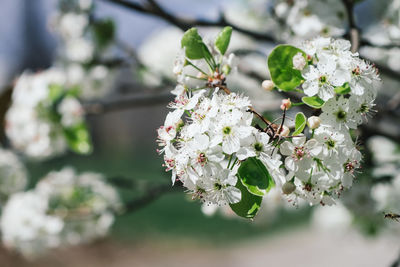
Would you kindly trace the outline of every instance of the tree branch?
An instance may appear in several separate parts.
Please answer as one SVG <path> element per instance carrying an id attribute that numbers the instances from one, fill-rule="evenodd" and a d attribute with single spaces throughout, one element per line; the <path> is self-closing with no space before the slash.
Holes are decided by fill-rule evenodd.
<path id="1" fill-rule="evenodd" d="M 350 40 L 352 46 L 350 51 L 354 53 L 358 51 L 360 44 L 360 31 L 355 22 L 354 13 L 354 0 L 342 0 L 343 5 L 344 4 L 346 11 L 348 19 L 349 25 L 349 31 L 348 36 Z"/>
<path id="2" fill-rule="evenodd" d="M 145 6 L 125 0 L 102 0 L 108 2 L 113 3 L 138 12 L 148 14 L 165 20 L 171 24 L 176 26 L 184 31 L 194 26 L 202 26 L 217 27 L 230 26 L 235 30 L 255 39 L 277 43 L 282 43 L 271 35 L 246 29 L 239 26 L 228 23 L 222 13 L 217 20 L 213 21 L 198 19 L 186 19 L 177 17 L 167 12 L 154 0 L 147 0 L 149 5 Z M 380 45 L 374 44 L 360 36 L 359 30 L 356 26 L 355 22 L 353 9 L 354 5 L 353 0 L 342 0 L 349 18 L 349 22 L 350 30 L 348 34 L 348 38 L 353 40 L 355 51 L 361 46 L 367 46 L 387 49 L 399 47 L 400 49 L 400 45 L 394 44 Z M 280 25 L 285 26 L 285 24 L 282 20 L 278 18 L 274 12 L 272 12 L 272 16 L 277 20 Z"/>
<path id="3" fill-rule="evenodd" d="M 150 204 L 162 196 L 168 193 L 178 192 L 182 192 L 182 185 L 181 183 L 177 184 L 177 182 L 174 187 L 170 184 L 165 184 L 154 186 L 148 189 L 147 190 L 145 194 L 143 196 L 126 203 L 124 211 L 125 213 L 132 212 L 136 211 Z"/>
<path id="4" fill-rule="evenodd" d="M 390 266 L 391 267 L 399 267 L 400 265 L 400 252 L 398 256 L 396 259 Z"/>
<path id="5" fill-rule="evenodd" d="M 195 26 L 222 27 L 226 26 L 230 26 L 236 31 L 242 33 L 251 37 L 258 40 L 267 41 L 278 43 L 278 41 L 272 36 L 265 33 L 258 32 L 249 30 L 233 24 L 228 23 L 225 18 L 223 14 L 220 14 L 219 18 L 213 21 L 201 19 L 190 19 L 178 17 L 168 12 L 159 5 L 156 1 L 152 0 L 147 0 L 148 5 L 140 5 L 136 3 L 124 0 L 102 0 L 104 1 L 116 4 L 135 11 L 138 12 L 147 14 L 163 19 L 171 24 L 176 26 L 184 31 L 185 31 Z"/>
<path id="6" fill-rule="evenodd" d="M 87 102 L 82 105 L 84 109 L 86 114 L 91 115 L 96 115 L 108 112 L 120 111 L 122 110 L 140 107 L 147 106 L 163 104 L 167 103 L 173 100 L 173 95 L 169 91 L 167 92 L 159 93 L 151 95 L 140 95 L 124 96 L 112 99 L 108 99 L 97 101 Z"/>

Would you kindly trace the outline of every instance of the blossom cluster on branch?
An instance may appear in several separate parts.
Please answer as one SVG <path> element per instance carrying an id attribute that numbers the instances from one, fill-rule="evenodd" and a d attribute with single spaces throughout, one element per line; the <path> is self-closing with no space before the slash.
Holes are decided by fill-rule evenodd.
<path id="1" fill-rule="evenodd" d="M 238 10 L 232 0 L 218 21 L 176 19 L 153 0 L 144 5 L 122 0 L 109 0 L 165 19 L 182 30 L 196 24 L 205 26 L 201 32 L 213 35 L 218 29 L 209 27 L 233 23 L 240 33 L 232 38 L 232 27 L 224 27 L 215 38 L 202 38 L 194 27 L 184 33 L 176 28 L 168 28 L 142 43 L 137 55 L 127 47 L 126 51 L 135 61 L 134 69 L 146 83 L 159 86 L 176 78 L 177 84 L 172 93 L 176 99 L 167 106 L 170 110 L 158 131 L 159 154 L 163 154 L 165 169 L 171 172 L 172 183 L 182 184 L 192 198 L 201 200 L 204 213 L 211 214 L 218 210 L 227 216 L 272 220 L 279 206 L 318 205 L 314 217 L 320 217 L 319 223 L 342 225 L 361 219 L 371 233 L 386 218 L 400 218 L 398 204 L 400 159 L 395 144 L 381 137 L 372 137 L 359 126 L 375 113 L 375 100 L 380 79 L 375 66 L 361 58 L 366 54 L 387 60 L 389 68 L 399 69 L 398 48 L 386 49 L 398 43 L 400 34 L 398 22 L 399 0 L 390 1 L 377 28 L 365 30 L 355 25 L 353 8 L 358 1 L 310 0 L 258 0 L 241 2 Z M 91 153 L 92 146 L 82 101 L 92 100 L 94 109 L 100 109 L 94 101 L 108 94 L 115 77 L 112 46 L 115 40 L 115 27 L 112 19 L 95 18 L 93 0 L 59 0 L 58 13 L 50 20 L 50 27 L 60 40 L 56 61 L 51 68 L 34 73 L 26 70 L 15 82 L 10 107 L 5 116 L 5 133 L 14 149 L 30 159 L 43 160 L 70 150 L 82 154 Z M 11 151 L 0 149 L 0 170 L 2 177 L 0 184 L 1 232 L 4 245 L 30 258 L 53 247 L 83 243 L 105 235 L 122 205 L 116 190 L 105 182 L 102 175 L 94 173 L 77 174 L 71 167 L 51 172 L 25 192 L 28 182 L 27 173 L 19 157 Z M 151 188 L 140 197 L 126 204 L 126 210 L 132 211 L 154 200 L 169 187 Z M 376 180 L 362 181 L 350 190 L 364 160 L 368 163 L 367 169 Z M 281 115 L 272 119 L 271 114 L 257 111 L 260 102 L 270 110 L 282 109 Z M 369 140 L 365 158 L 357 141 L 359 132 L 364 140 Z M 360 55 L 356 51 L 359 45 L 379 45 Z M 273 49 L 263 41 L 292 43 L 297 45 L 279 45 Z M 274 91 L 286 96 L 284 100 L 276 100 L 269 91 Z M 175 50 L 180 50 L 172 68 L 168 65 Z M 339 204 L 321 212 L 325 205 Z M 377 219 L 376 213 L 389 212 Z M 234 87 L 247 90 L 245 95 Z M 259 214 L 262 204 L 266 213 Z M 351 43 L 340 37 L 354 39 Z M 181 49 L 176 45 L 181 37 Z M 264 54 L 269 54 L 266 65 Z"/>
<path id="2" fill-rule="evenodd" d="M 291 135 L 284 123 L 286 110 L 292 106 L 291 100 L 282 101 L 283 116 L 281 124 L 271 122 L 255 111 L 247 97 L 230 91 L 225 84 L 232 66 L 231 55 L 226 55 L 232 31 L 231 27 L 225 27 L 211 44 L 205 44 L 195 28 L 187 31 L 181 39 L 182 51 L 176 61 L 174 72 L 177 76 L 178 85 L 172 92 L 177 98 L 168 106 L 173 109 L 167 116 L 164 125 L 158 129 L 158 141 L 164 158 L 167 171 L 172 171 L 172 182 L 180 180 L 193 196 L 213 205 L 229 205 L 238 215 L 249 218 L 254 217 L 264 196 L 274 184 L 286 195 L 290 202 L 297 203 L 300 198 L 311 204 L 333 205 L 343 189 L 351 187 L 355 172 L 360 166 L 362 157 L 353 140 L 350 130 L 356 128 L 371 111 L 374 105 L 378 76 L 375 68 L 350 51 L 349 41 L 318 38 L 300 45 L 302 49 L 287 45 L 278 46 L 269 54 L 268 65 L 272 80 L 268 83 L 280 90 L 287 91 L 297 90 L 305 93 L 301 103 L 322 112 L 319 117 L 313 116 L 308 118 L 300 111 L 295 117 L 295 128 Z M 264 128 L 259 126 L 257 120 L 265 124 Z M 308 123 L 309 134 L 304 130 Z"/>
<path id="3" fill-rule="evenodd" d="M 59 35 L 61 43 L 56 61 L 50 68 L 37 72 L 25 71 L 16 79 L 12 91 L 10 106 L 5 115 L 5 132 L 11 146 L 19 155 L 5 149 L 0 149 L 0 170 L 2 177 L 0 184 L 1 228 L 2 240 L 6 247 L 20 252 L 27 257 L 34 257 L 50 248 L 87 242 L 106 235 L 113 222 L 115 213 L 121 210 L 122 205 L 116 190 L 105 182 L 102 174 L 90 173 L 76 174 L 72 168 L 65 168 L 58 172 L 51 172 L 37 183 L 34 188 L 24 191 L 29 183 L 27 172 L 19 156 L 24 159 L 44 160 L 64 153 L 67 149 L 80 154 L 89 154 L 92 150 L 92 144 L 85 118 L 85 111 L 80 101 L 103 97 L 109 90 L 113 81 L 112 70 L 98 62 L 107 57 L 106 52 L 114 37 L 114 26 L 112 21 L 108 19 L 93 21 L 92 12 L 94 7 L 92 0 L 77 0 L 69 1 L 59 0 L 59 12 L 51 21 L 52 30 Z"/>
<path id="4" fill-rule="evenodd" d="M 84 119 L 84 111 L 78 99 L 78 93 L 77 88 L 69 87 L 65 74 L 62 70 L 56 68 L 52 68 L 36 74 L 25 72 L 17 81 L 12 94 L 12 104 L 6 115 L 6 133 L 14 147 L 28 156 L 34 158 L 44 158 L 64 153 L 68 145 L 73 150 L 79 153 L 88 153 L 91 149 L 90 139 Z"/>
<path id="5" fill-rule="evenodd" d="M 114 221 L 114 213 L 122 207 L 115 189 L 104 182 L 102 175 L 95 173 L 83 173 L 79 175 L 71 168 L 65 168 L 57 172 L 51 172 L 38 183 L 34 189 L 24 192 L 13 194 L 2 211 L 1 223 L 2 239 L 6 247 L 17 250 L 27 257 L 34 257 L 48 249 L 64 245 L 72 245 L 86 242 L 105 235 Z"/>

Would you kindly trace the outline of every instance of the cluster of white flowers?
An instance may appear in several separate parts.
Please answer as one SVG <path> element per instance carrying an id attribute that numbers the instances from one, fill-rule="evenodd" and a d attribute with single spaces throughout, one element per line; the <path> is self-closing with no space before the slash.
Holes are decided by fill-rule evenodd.
<path id="1" fill-rule="evenodd" d="M 221 88 L 225 86 L 226 76 L 235 68 L 233 62 L 234 54 L 221 55 L 209 40 L 207 45 L 213 57 L 218 58 L 219 68 L 208 74 L 202 69 L 207 69 L 206 62 L 199 60 L 188 62 L 184 54 L 185 50 L 178 54 L 173 70 L 178 79 L 178 85 L 172 92 L 176 97 L 169 107 L 173 109 L 167 116 L 164 125 L 158 129 L 158 142 L 161 147 L 160 152 L 164 154 L 165 164 L 167 171 L 172 171 L 172 183 L 178 180 L 197 198 L 208 204 L 219 205 L 231 204 L 239 202 L 241 198 L 241 191 L 236 187 L 237 179 L 236 175 L 241 161 L 251 157 L 257 157 L 263 162 L 271 173 L 280 173 L 279 168 L 281 161 L 277 158 L 272 156 L 274 147 L 270 144 L 269 134 L 258 131 L 255 127 L 251 126 L 253 115 L 250 111 L 251 103 L 247 97 L 233 93 L 225 93 Z"/>
<path id="2" fill-rule="evenodd" d="M 256 152 L 266 156 L 271 147 L 268 143 L 269 139 L 267 134 L 261 133 L 251 126 L 252 114 L 247 111 L 250 106 L 248 98 L 233 93 L 228 96 L 214 91 L 211 98 L 204 95 L 207 91 L 203 90 L 194 93 L 188 92 L 181 84 L 174 91 L 177 95 L 174 103 L 169 106 L 175 110 L 167 115 L 164 125 L 158 129 L 158 142 L 163 147 L 161 151 L 165 153 L 164 157 L 167 170 L 171 170 L 173 183 L 177 179 L 183 183 L 195 196 L 208 203 L 219 205 L 229 203 L 237 203 L 241 197 L 240 190 L 235 187 L 237 181 L 236 174 L 238 166 L 237 161 L 256 155 Z M 184 114 L 188 116 L 185 123 L 181 119 Z M 243 146 L 244 141 L 249 145 Z"/>
<path id="3" fill-rule="evenodd" d="M 350 129 L 356 129 L 363 121 L 366 116 L 372 110 L 377 91 L 375 82 L 379 80 L 376 69 L 371 65 L 358 58 L 358 55 L 350 52 L 350 42 L 342 40 L 333 40 L 329 38 L 318 38 L 303 44 L 302 48 L 306 55 L 299 53 L 293 57 L 293 67 L 301 71 L 304 81 L 302 85 L 305 94 L 309 96 L 317 96 L 326 102 L 322 108 L 322 112 L 316 125 L 313 117 L 309 118 L 309 126 L 312 131 L 312 138 L 307 141 L 305 136 L 292 138 L 292 140 L 283 142 L 280 147 L 281 154 L 286 156 L 285 166 L 288 171 L 287 179 L 292 179 L 290 186 L 282 188 L 291 196 L 300 197 L 313 204 L 320 203 L 329 205 L 334 203 L 334 197 L 339 195 L 343 189 L 351 187 L 355 170 L 360 167 L 362 157 L 350 135 Z M 337 88 L 344 90 L 339 92 Z M 296 187 L 292 187 L 293 182 Z"/>
<path id="4" fill-rule="evenodd" d="M 400 205 L 399 207 L 400 199 L 400 175 L 396 175 L 390 182 L 383 183 L 379 183 L 373 186 L 371 191 L 373 199 L 377 202 L 377 210 L 382 212 L 400 214 Z"/>
<path id="5" fill-rule="evenodd" d="M 386 0 L 383 2 L 371 2 L 371 9 L 378 10 L 377 14 L 377 18 L 372 18 L 369 24 L 363 31 L 363 37 L 368 40 L 375 45 L 382 45 L 399 44 L 400 40 L 400 16 L 399 12 L 400 6 L 400 0 Z"/>
<path id="6" fill-rule="evenodd" d="M 399 173 L 400 167 L 400 153 L 397 144 L 389 139 L 381 136 L 374 136 L 368 141 L 368 146 L 373 155 L 373 159 L 375 167 L 372 174 L 377 178 L 388 177 L 392 177 L 391 181 L 386 181 L 379 183 L 375 183 L 371 191 L 373 197 L 377 204 L 377 210 L 381 212 L 388 212 L 400 214 L 400 207 L 398 204 L 400 200 L 400 177 Z"/>
<path id="7" fill-rule="evenodd" d="M 251 157 L 259 157 L 273 171 L 278 168 L 281 162 L 277 160 L 273 165 L 270 160 L 273 147 L 269 143 L 269 136 L 265 133 L 260 132 L 251 125 L 253 114 L 249 111 L 251 104 L 247 97 L 233 93 L 227 94 L 221 91 L 219 86 L 224 86 L 225 78 L 234 67 L 232 61 L 234 57 L 233 54 L 223 56 L 218 53 L 212 44 L 207 45 L 213 56 L 220 56 L 221 71 L 208 74 L 204 71 L 206 63 L 198 60 L 192 62 L 188 65 L 183 51 L 178 56 L 173 69 L 179 84 L 172 92 L 176 97 L 169 107 L 173 109 L 167 116 L 164 125 L 158 129 L 158 142 L 162 148 L 159 152 L 164 153 L 164 157 L 166 169 L 172 171 L 172 182 L 179 180 L 194 196 L 209 204 L 221 205 L 240 202 L 241 196 L 240 190 L 235 186 L 237 182 L 236 174 L 242 160 Z M 208 89 L 201 89 L 205 82 Z"/>
<path id="8" fill-rule="evenodd" d="M 369 139 L 367 144 L 369 149 L 372 153 L 374 166 L 373 175 L 375 177 L 380 177 L 387 176 L 394 177 L 400 173 L 400 152 L 396 143 L 389 139 L 385 137 L 381 136 L 374 136 Z"/>
<path id="9" fill-rule="evenodd" d="M 78 1 L 74 4 L 70 2 L 71 7 L 66 8 L 66 10 L 60 10 L 52 19 L 51 24 L 53 31 L 57 32 L 62 40 L 62 45 L 64 46 L 63 55 L 68 61 L 83 63 L 89 62 L 94 57 L 95 48 L 91 40 L 85 37 L 86 30 L 89 24 L 89 12 L 92 6 L 92 1 L 85 1 L 85 3 Z M 60 2 L 62 8 L 62 2 Z"/>
<path id="10" fill-rule="evenodd" d="M 38 183 L 35 188 L 29 191 L 14 194 L 5 205 L 2 215 L 1 222 L 2 238 L 6 247 L 16 250 L 28 257 L 33 257 L 48 249 L 64 245 L 72 245 L 90 241 L 95 238 L 104 236 L 108 231 L 114 220 L 114 214 L 121 206 L 119 198 L 115 190 L 104 182 L 101 175 L 94 173 L 85 173 L 78 175 L 70 168 L 65 168 L 58 172 L 51 172 Z"/>
<path id="11" fill-rule="evenodd" d="M 290 42 L 312 38 L 318 36 L 342 36 L 345 32 L 347 21 L 345 6 L 340 2 L 333 0 L 298 0 L 294 1 L 288 0 L 251 0 L 247 1 L 234 1 L 233 5 L 231 0 L 227 8 L 226 14 L 227 19 L 235 24 L 245 28 L 260 32 L 273 33 L 276 38 Z"/>
<path id="12" fill-rule="evenodd" d="M 4 204 L 8 197 L 17 192 L 24 190 L 28 182 L 26 170 L 24 166 L 13 152 L 0 148 L 0 177 L 1 175 L 0 184 L 0 204 Z"/>
<path id="13" fill-rule="evenodd" d="M 274 11 L 277 17 L 285 22 L 285 23 L 290 29 L 292 34 L 297 38 L 304 39 L 314 37 L 319 35 L 328 36 L 340 36 L 345 33 L 346 23 L 346 11 L 343 4 L 335 0 L 298 0 L 294 1 L 280 0 L 274 5 Z"/>
<path id="14" fill-rule="evenodd" d="M 68 79 L 68 85 L 79 87 L 79 98 L 85 100 L 89 100 L 98 99 L 110 93 L 112 86 L 115 81 L 115 71 L 102 64 L 96 64 L 89 68 L 85 68 L 85 67 L 79 64 L 75 63 L 71 63 L 66 67 L 65 72 Z"/>
<path id="15" fill-rule="evenodd" d="M 92 0 L 66 1 L 60 0 L 60 10 L 51 20 L 51 25 L 52 29 L 60 38 L 60 47 L 59 51 L 60 57 L 58 65 L 62 66 L 68 78 L 68 82 L 72 85 L 80 87 L 80 98 L 87 99 L 92 99 L 99 98 L 107 94 L 110 90 L 115 76 L 112 70 L 102 64 L 91 62 L 95 59 L 98 48 L 91 32 L 90 15 L 93 9 L 93 5 Z"/>
<path id="16" fill-rule="evenodd" d="M 6 133 L 15 148 L 21 151 L 30 157 L 41 158 L 59 154 L 65 151 L 67 143 L 64 134 L 63 129 L 71 127 L 82 122 L 84 113 L 81 105 L 77 99 L 72 95 L 68 95 L 58 98 L 58 94 L 62 95 L 68 92 L 64 87 L 66 80 L 64 72 L 56 68 L 51 68 L 35 74 L 26 72 L 21 75 L 17 81 L 12 94 L 12 104 L 6 115 Z"/>
<path id="17" fill-rule="evenodd" d="M 226 87 L 224 74 L 217 68 L 214 73 L 208 74 L 202 70 L 207 61 L 189 62 L 182 53 L 175 62 L 174 72 L 178 78 L 178 85 L 172 92 L 176 97 L 169 107 L 173 109 L 167 116 L 164 125 L 158 129 L 158 141 L 162 148 L 160 152 L 164 153 L 165 167 L 172 172 L 172 181 L 179 180 L 193 195 L 210 204 L 217 205 L 237 203 L 241 200 L 240 190 L 236 186 L 239 167 L 248 158 L 255 157 L 261 161 L 273 179 L 276 185 L 287 198 L 296 205 L 301 198 L 311 205 L 320 204 L 332 205 L 343 190 L 352 186 L 355 172 L 360 166 L 362 157 L 350 134 L 350 129 L 356 129 L 373 107 L 376 94 L 376 83 L 379 79 L 375 68 L 350 51 L 350 42 L 319 37 L 302 45 L 303 51 L 293 56 L 293 68 L 300 71 L 303 77 L 302 86 L 306 95 L 323 104 L 320 117 L 312 116 L 306 121 L 311 135 L 299 134 L 287 137 L 289 129 L 283 125 L 264 129 L 252 126 L 253 115 L 254 111 L 248 98 L 231 92 Z M 280 107 L 284 110 L 291 108 L 291 100 L 285 99 Z M 224 56 L 220 62 L 231 65 L 230 56 Z"/>
<path id="18" fill-rule="evenodd" d="M 351 45 L 349 41 L 340 39 L 336 40 L 320 37 L 303 43 L 301 47 L 307 55 L 304 59 L 308 64 L 306 65 L 298 59 L 293 62 L 294 68 L 302 70 L 302 75 L 305 80 L 303 85 L 304 93 L 309 96 L 317 95 L 325 101 L 329 100 L 335 96 L 335 87 L 348 85 L 354 98 L 348 101 L 355 103 L 356 109 L 362 104 L 366 105 L 367 112 L 371 108 L 372 102 L 376 96 L 376 83 L 379 79 L 376 68 L 358 57 L 358 53 L 351 53 L 350 49 Z"/>

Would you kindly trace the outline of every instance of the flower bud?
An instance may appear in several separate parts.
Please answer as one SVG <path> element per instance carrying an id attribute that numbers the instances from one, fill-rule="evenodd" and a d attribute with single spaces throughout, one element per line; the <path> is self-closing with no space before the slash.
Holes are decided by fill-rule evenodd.
<path id="1" fill-rule="evenodd" d="M 284 109 L 288 110 L 291 106 L 292 104 L 289 98 L 288 99 L 284 99 L 282 100 L 280 108 L 283 110 L 286 110 Z"/>
<path id="2" fill-rule="evenodd" d="M 227 75 L 231 72 L 231 68 L 230 65 L 226 64 L 222 67 L 222 72 L 226 75 Z"/>
<path id="3" fill-rule="evenodd" d="M 283 184 L 282 189 L 283 193 L 288 195 L 289 194 L 293 193 L 295 191 L 296 187 L 293 182 L 290 182 L 290 181 Z"/>
<path id="4" fill-rule="evenodd" d="M 312 116 L 308 118 L 307 123 L 308 127 L 311 129 L 315 129 L 319 127 L 321 122 L 321 119 L 319 117 L 315 116 Z"/>
<path id="5" fill-rule="evenodd" d="M 264 80 L 262 83 L 262 88 L 267 91 L 272 91 L 275 85 L 274 84 L 271 80 Z"/>
<path id="6" fill-rule="evenodd" d="M 290 132 L 289 128 L 287 126 L 283 125 L 281 130 L 279 134 L 282 136 L 288 136 Z"/>
<path id="7" fill-rule="evenodd" d="M 293 64 L 293 68 L 297 70 L 303 70 L 306 64 L 306 61 L 302 53 L 299 52 L 294 56 L 292 60 Z"/>

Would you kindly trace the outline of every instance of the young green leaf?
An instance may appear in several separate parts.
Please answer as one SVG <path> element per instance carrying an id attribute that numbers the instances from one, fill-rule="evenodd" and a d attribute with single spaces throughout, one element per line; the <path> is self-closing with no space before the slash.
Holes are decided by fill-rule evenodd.
<path id="1" fill-rule="evenodd" d="M 268 171 L 262 162 L 253 156 L 252 158 L 249 158 L 242 162 L 238 171 L 238 177 L 251 193 L 257 195 L 262 196 L 266 194 L 274 184 L 273 180 Z"/>
<path id="2" fill-rule="evenodd" d="M 192 28 L 187 31 L 184 34 L 182 38 L 181 43 L 182 48 L 185 48 L 185 53 L 187 58 L 194 60 L 199 59 L 203 59 L 203 58 L 207 60 L 213 61 L 212 56 L 206 45 L 204 43 L 196 28 Z"/>
<path id="3" fill-rule="evenodd" d="M 50 84 L 49 87 L 49 92 L 48 97 L 51 102 L 55 102 L 60 100 L 65 94 L 65 90 L 64 87 L 58 84 Z"/>
<path id="4" fill-rule="evenodd" d="M 301 112 L 300 112 L 296 114 L 295 121 L 295 132 L 291 135 L 295 136 L 301 134 L 304 129 L 306 125 L 307 121 L 307 119 L 305 115 Z"/>
<path id="5" fill-rule="evenodd" d="M 105 20 L 100 20 L 95 22 L 93 25 L 92 29 L 94 38 L 96 43 L 100 49 L 102 49 L 108 46 L 114 38 L 115 36 L 115 25 L 113 20 L 109 19 L 103 19 Z"/>
<path id="6" fill-rule="evenodd" d="M 336 92 L 334 93 L 341 94 L 347 94 L 351 92 L 351 87 L 350 89 L 349 83 L 346 82 L 346 83 L 341 86 L 335 87 L 334 91 Z"/>
<path id="7" fill-rule="evenodd" d="M 319 109 L 325 104 L 325 102 L 317 96 L 313 96 L 311 97 L 302 97 L 302 101 L 307 105 L 314 108 Z"/>
<path id="8" fill-rule="evenodd" d="M 64 134 L 66 138 L 69 148 L 73 151 L 80 154 L 87 154 L 91 152 L 92 150 L 92 146 L 90 138 L 90 135 L 86 125 L 84 122 L 78 124 L 71 127 L 65 128 L 64 129 Z"/>
<path id="9" fill-rule="evenodd" d="M 300 71 L 293 68 L 293 58 L 296 54 L 300 52 L 305 56 L 305 53 L 301 50 L 297 48 L 290 45 L 279 45 L 269 54 L 268 61 L 268 66 L 270 73 L 271 78 L 275 85 L 280 89 L 284 91 L 289 91 L 293 90 L 301 84 L 304 79 L 303 78 Z"/>
<path id="10" fill-rule="evenodd" d="M 223 29 L 218 35 L 215 41 L 215 45 L 222 55 L 224 55 L 225 54 L 230 42 L 232 31 L 232 27 L 228 26 L 224 28 Z"/>
<path id="11" fill-rule="evenodd" d="M 244 218 L 253 218 L 257 213 L 260 208 L 261 203 L 262 201 L 262 197 L 260 196 L 255 195 L 249 192 L 246 187 L 242 184 L 242 182 L 240 178 L 238 178 L 236 186 L 241 192 L 241 198 L 240 202 L 234 204 L 230 204 L 231 209 L 239 216 L 243 217 Z"/>

